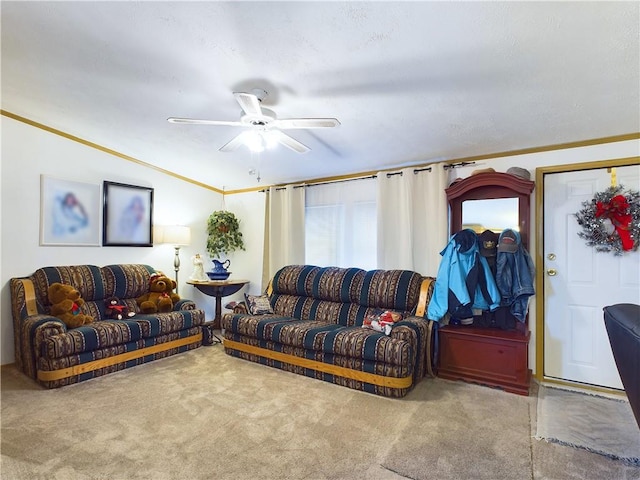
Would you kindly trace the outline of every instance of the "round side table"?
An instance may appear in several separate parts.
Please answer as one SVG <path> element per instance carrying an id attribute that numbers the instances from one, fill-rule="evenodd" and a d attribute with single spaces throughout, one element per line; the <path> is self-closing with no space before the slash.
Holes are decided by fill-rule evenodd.
<path id="1" fill-rule="evenodd" d="M 215 297 L 216 301 L 214 324 L 214 329 L 219 329 L 220 327 L 222 304 L 222 298 L 233 294 L 237 292 L 250 282 L 244 279 L 240 280 L 227 279 L 227 280 L 193 281 L 188 281 L 185 283 L 192 285 L 206 295 Z"/>

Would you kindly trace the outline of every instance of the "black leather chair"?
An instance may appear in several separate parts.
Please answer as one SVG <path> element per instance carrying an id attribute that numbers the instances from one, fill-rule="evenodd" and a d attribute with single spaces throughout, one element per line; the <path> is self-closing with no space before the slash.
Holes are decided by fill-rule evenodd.
<path id="1" fill-rule="evenodd" d="M 636 420 L 640 428 L 640 305 L 630 304 L 618 304 L 604 307 L 604 321 L 618 370 Z"/>

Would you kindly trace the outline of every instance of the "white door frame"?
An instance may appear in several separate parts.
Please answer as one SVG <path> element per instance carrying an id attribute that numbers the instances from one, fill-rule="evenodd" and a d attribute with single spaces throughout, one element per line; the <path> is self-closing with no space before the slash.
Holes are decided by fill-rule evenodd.
<path id="1" fill-rule="evenodd" d="M 544 267 L 544 203 L 545 175 L 549 174 L 618 167 L 636 165 L 640 164 L 640 157 L 627 157 L 616 159 L 541 167 L 536 168 L 536 184 L 535 215 L 536 233 L 535 231 L 536 247 L 535 253 L 536 275 L 535 281 L 536 299 L 536 366 L 535 379 L 539 382 L 555 383 L 582 388 L 588 388 L 583 384 L 560 380 L 553 378 L 546 377 L 544 370 L 544 348 L 545 317 Z M 588 389 L 617 393 L 619 391 L 600 387 L 592 387 Z"/>

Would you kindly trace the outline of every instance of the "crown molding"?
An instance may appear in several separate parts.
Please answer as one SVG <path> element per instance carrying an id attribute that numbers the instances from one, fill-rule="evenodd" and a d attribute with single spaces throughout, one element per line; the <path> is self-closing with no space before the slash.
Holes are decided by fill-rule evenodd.
<path id="1" fill-rule="evenodd" d="M 381 171 L 389 172 L 411 167 L 418 169 L 437 163 L 451 164 L 455 163 L 494 159 L 498 158 L 573 148 L 640 139 L 640 132 L 632 133 L 579 141 L 493 153 L 432 162 L 415 165 L 344 175 L 319 178 L 303 181 L 293 182 L 297 184 L 311 184 L 353 179 L 377 174 Z M 178 179 L 224 195 L 257 192 L 268 188 L 272 185 L 266 185 L 250 188 L 226 191 L 159 167 L 153 165 L 149 163 L 81 138 L 1 109 L 0 114 L 12 119 L 106 153 L 151 169 Z"/>
<path id="2" fill-rule="evenodd" d="M 149 163 L 95 143 L 67 133 L 12 113 L 5 110 L 0 110 L 0 114 L 7 117 L 45 131 L 62 137 L 100 151 L 131 162 L 154 170 L 173 177 L 180 180 L 223 194 L 223 191 L 214 187 L 157 166 L 153 165 Z"/>

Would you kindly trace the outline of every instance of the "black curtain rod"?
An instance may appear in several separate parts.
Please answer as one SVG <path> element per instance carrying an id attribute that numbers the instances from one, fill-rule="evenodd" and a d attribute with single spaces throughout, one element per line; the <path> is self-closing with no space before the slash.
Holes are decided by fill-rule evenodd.
<path id="1" fill-rule="evenodd" d="M 475 164 L 475 162 L 458 162 L 460 163 L 449 164 L 443 165 L 443 169 L 446 170 L 458 167 L 464 166 L 471 165 Z M 421 168 L 413 169 L 413 173 L 416 174 L 423 171 L 431 171 L 433 167 L 425 167 Z M 401 175 L 404 173 L 401 171 L 397 172 L 387 173 L 387 178 L 395 175 Z"/>
<path id="2" fill-rule="evenodd" d="M 311 187 L 321 185 L 337 183 L 375 178 L 378 176 L 376 175 L 367 176 L 354 178 L 352 178 L 339 180 L 335 180 L 316 183 L 310 184 L 301 184 L 293 186 L 294 189 L 299 188 Z M 284 190 L 287 187 L 276 187 L 276 191 Z M 268 193 L 269 189 L 263 189 L 259 191 Z"/>
<path id="3" fill-rule="evenodd" d="M 337 183 L 360 180 L 377 178 L 377 174 L 373 174 L 368 176 L 353 178 L 321 182 L 317 183 L 296 185 L 292 188 L 302 188 Z M 447 170 L 450 169 L 474 164 L 477 162 L 460 162 L 451 164 L 443 165 L 443 169 Z M 415 168 L 412 173 L 416 174 L 423 171 L 431 171 L 432 167 Z M 386 173 L 387 178 L 396 175 L 403 175 L 402 171 L 397 172 Z M 276 191 L 283 190 L 287 187 L 277 187 Z M 267 188 L 259 191 L 262 192 L 268 192 Z"/>
<path id="4" fill-rule="evenodd" d="M 465 161 L 461 162 L 445 165 L 442 167 L 446 170 L 450 169 L 464 166 L 473 165 L 477 162 L 473 161 L 469 162 L 463 162 Z"/>

